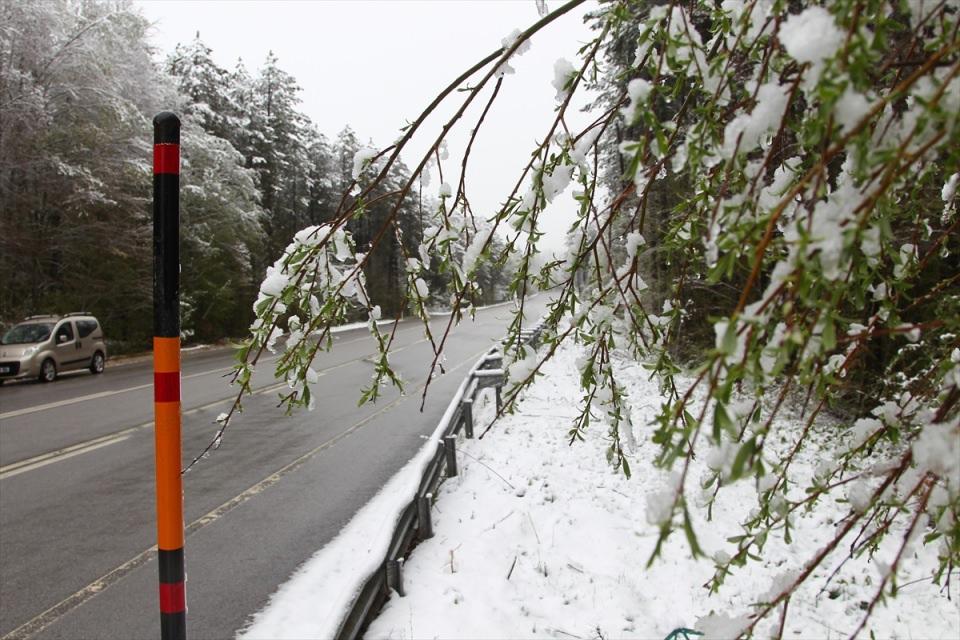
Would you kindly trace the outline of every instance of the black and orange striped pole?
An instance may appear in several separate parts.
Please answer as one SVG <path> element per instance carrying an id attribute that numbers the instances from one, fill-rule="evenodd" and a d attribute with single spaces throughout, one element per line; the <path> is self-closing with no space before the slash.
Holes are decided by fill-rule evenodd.
<path id="1" fill-rule="evenodd" d="M 186 638 L 186 615 L 184 549 L 183 502 L 181 468 L 180 335 L 179 297 L 179 208 L 180 122 L 176 115 L 165 111 L 154 118 L 154 196 L 153 223 L 154 273 L 154 351 L 155 441 L 159 579 L 159 593 L 162 640 L 182 640 Z"/>

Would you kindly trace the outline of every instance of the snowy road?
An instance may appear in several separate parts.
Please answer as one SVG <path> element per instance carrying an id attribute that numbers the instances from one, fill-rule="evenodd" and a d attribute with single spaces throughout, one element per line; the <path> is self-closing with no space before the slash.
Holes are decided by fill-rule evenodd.
<path id="1" fill-rule="evenodd" d="M 431 432 L 467 367 L 506 330 L 508 307 L 486 309 L 454 331 L 447 347 L 447 375 L 434 380 L 423 414 L 418 403 L 430 351 L 420 326 L 406 322 L 399 331 L 392 361 L 408 382 L 406 397 L 389 389 L 375 406 L 356 407 L 359 391 L 371 378 L 373 346 L 364 329 L 338 334 L 334 350 L 318 359 L 323 399 L 315 412 L 285 417 L 275 408 L 277 394 L 266 366 L 255 379 L 254 388 L 262 391 L 246 401 L 246 410 L 229 431 L 222 448 L 184 477 L 185 502 L 188 628 L 192 638 L 231 637 L 295 568 L 334 535 L 421 444 L 421 436 Z M 68 376 L 51 385 L 24 383 L 0 388 L 0 637 L 81 638 L 138 638 L 159 636 L 156 567 L 150 549 L 154 542 L 153 465 L 151 362 L 147 361 L 108 368 L 104 376 Z M 202 449 L 212 434 L 214 417 L 225 408 L 230 392 L 223 377 L 233 360 L 230 351 L 218 350 L 185 354 L 183 370 L 184 456 L 186 462 Z M 543 300 L 531 301 L 532 318 L 542 311 Z M 443 316 L 433 322 L 439 327 L 447 322 Z"/>

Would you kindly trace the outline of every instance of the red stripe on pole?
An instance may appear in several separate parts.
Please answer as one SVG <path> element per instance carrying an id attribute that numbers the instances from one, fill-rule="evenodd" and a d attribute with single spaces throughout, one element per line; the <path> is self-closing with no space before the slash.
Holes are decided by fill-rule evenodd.
<path id="1" fill-rule="evenodd" d="M 154 379 L 155 402 L 180 402 L 180 372 L 154 372 Z"/>
<path id="2" fill-rule="evenodd" d="M 160 608 L 161 612 L 167 614 L 184 612 L 186 610 L 185 597 L 185 586 L 184 582 L 179 582 L 175 583 L 159 583 Z"/>
<path id="3" fill-rule="evenodd" d="M 179 175 L 180 171 L 180 148 L 178 144 L 166 143 L 154 144 L 154 175 L 165 174 Z"/>

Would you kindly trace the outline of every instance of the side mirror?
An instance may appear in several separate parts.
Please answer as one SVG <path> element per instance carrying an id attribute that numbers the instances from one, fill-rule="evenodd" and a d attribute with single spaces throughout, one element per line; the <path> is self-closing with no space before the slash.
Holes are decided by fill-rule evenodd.
<path id="1" fill-rule="evenodd" d="M 58 344 L 62 343 L 66 343 L 68 340 L 68 336 L 64 334 L 58 334 L 57 339 Z"/>

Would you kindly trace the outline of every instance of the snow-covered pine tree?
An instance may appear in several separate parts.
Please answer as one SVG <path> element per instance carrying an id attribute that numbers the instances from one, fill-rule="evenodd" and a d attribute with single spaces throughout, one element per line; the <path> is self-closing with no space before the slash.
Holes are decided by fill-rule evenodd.
<path id="1" fill-rule="evenodd" d="M 5 229 L 0 240 L 0 308 L 4 321 L 17 320 L 29 313 L 89 308 L 113 328 L 112 336 L 120 347 L 124 341 L 138 342 L 150 335 L 149 312 L 150 254 L 142 249 L 149 241 L 148 203 L 144 194 L 149 193 L 149 118 L 144 114 L 156 112 L 165 84 L 158 79 L 146 40 L 147 22 L 124 3 L 61 1 L 34 3 L 0 2 L 0 225 Z M 123 298 L 125 305 L 105 304 Z"/>
<path id="2" fill-rule="evenodd" d="M 182 231 L 181 260 L 185 276 L 181 290 L 183 334 L 204 340 L 216 340 L 228 335 L 238 335 L 250 319 L 249 305 L 244 302 L 256 292 L 254 282 L 260 275 L 256 268 L 265 262 L 265 235 L 261 226 L 262 212 L 258 204 L 257 173 L 244 167 L 244 157 L 231 143 L 242 123 L 241 111 L 234 101 L 235 93 L 230 90 L 229 73 L 214 62 L 211 49 L 205 45 L 198 35 L 190 44 L 178 46 L 165 65 L 181 95 L 183 129 L 181 191 Z"/>
<path id="3" fill-rule="evenodd" d="M 328 139 L 322 134 L 315 130 L 309 130 L 308 135 L 308 143 L 307 150 L 309 161 L 307 169 L 309 189 L 307 211 L 306 215 L 310 224 L 318 224 L 329 221 L 337 206 L 342 189 L 338 189 L 336 184 L 337 176 L 334 149 Z"/>
<path id="4" fill-rule="evenodd" d="M 268 254 L 270 261 L 279 254 L 289 238 L 307 223 L 308 195 L 313 187 L 310 183 L 308 146 L 312 135 L 310 122 L 298 109 L 300 88 L 293 77 L 281 68 L 275 55 L 271 51 L 253 82 L 252 99 L 250 105 L 248 131 L 250 138 L 251 166 L 258 171 L 264 214 L 263 225 L 268 235 Z"/>
<path id="5" fill-rule="evenodd" d="M 238 128 L 243 125 L 240 106 L 235 103 L 236 93 L 231 89 L 232 81 L 230 73 L 216 64 L 212 57 L 213 50 L 203 42 L 198 31 L 194 40 L 187 44 L 178 44 L 173 53 L 167 57 L 166 71 L 175 78 L 179 91 L 190 99 L 184 104 L 183 113 L 194 117 L 206 132 L 225 140 L 235 142 L 234 137 Z"/>

